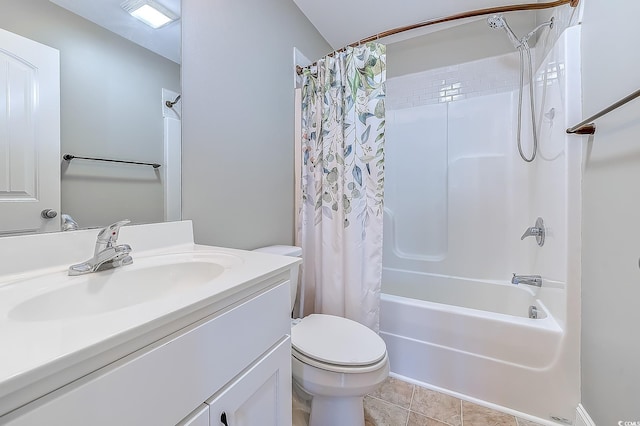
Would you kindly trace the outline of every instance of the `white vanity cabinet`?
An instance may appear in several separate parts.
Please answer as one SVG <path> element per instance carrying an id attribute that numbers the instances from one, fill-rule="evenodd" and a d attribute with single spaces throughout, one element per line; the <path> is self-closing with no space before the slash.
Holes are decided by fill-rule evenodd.
<path id="1" fill-rule="evenodd" d="M 127 426 L 180 426 L 225 425 L 220 419 L 224 411 L 228 426 L 252 425 L 269 426 L 291 426 L 290 316 L 289 270 L 261 282 L 244 287 L 245 296 L 226 305 L 218 301 L 218 307 L 190 325 L 66 385 L 0 418 L 0 425 L 23 426 L 43 425 L 54 426 Z"/>
<path id="2" fill-rule="evenodd" d="M 201 406 L 188 416 L 180 422 L 177 426 L 209 426 L 209 406 L 206 404 L 202 404 Z"/>
<path id="3" fill-rule="evenodd" d="M 290 394 L 283 389 L 291 389 L 290 358 L 291 350 L 289 340 L 280 344 L 227 387 L 215 395 L 208 401 L 211 426 L 272 426 L 291 425 L 292 419 Z"/>

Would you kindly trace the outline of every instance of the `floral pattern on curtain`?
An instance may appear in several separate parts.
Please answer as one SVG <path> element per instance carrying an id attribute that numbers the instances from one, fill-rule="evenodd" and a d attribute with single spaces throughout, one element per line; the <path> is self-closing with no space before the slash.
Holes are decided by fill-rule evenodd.
<path id="1" fill-rule="evenodd" d="M 385 106 L 386 53 L 384 44 L 368 43 L 321 59 L 317 65 L 317 78 L 308 70 L 304 72 L 302 91 L 302 185 L 301 238 L 305 263 L 303 269 L 303 285 L 300 297 L 302 316 L 313 312 L 331 314 L 353 319 L 377 331 L 379 322 L 379 300 L 382 266 L 382 240 L 384 173 Z"/>

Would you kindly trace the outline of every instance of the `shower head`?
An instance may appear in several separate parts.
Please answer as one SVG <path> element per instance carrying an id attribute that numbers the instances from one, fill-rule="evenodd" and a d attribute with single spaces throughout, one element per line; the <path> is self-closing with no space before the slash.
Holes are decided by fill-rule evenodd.
<path id="1" fill-rule="evenodd" d="M 497 28 L 502 28 L 505 24 L 504 18 L 500 15 L 494 15 L 487 18 L 487 22 L 489 26 L 490 27 L 494 29 Z"/>
<path id="2" fill-rule="evenodd" d="M 506 33 L 508 37 L 512 43 L 516 48 L 520 48 L 522 43 L 517 37 L 511 29 L 502 15 L 491 15 L 487 20 L 489 27 L 494 29 L 498 28 L 502 28 Z"/>

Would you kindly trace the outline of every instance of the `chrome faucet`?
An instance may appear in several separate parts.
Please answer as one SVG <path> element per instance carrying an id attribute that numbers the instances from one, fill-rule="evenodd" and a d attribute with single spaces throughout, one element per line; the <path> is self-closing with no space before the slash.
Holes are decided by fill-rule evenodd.
<path id="1" fill-rule="evenodd" d="M 511 283 L 516 285 L 523 284 L 539 287 L 543 286 L 542 285 L 542 279 L 540 275 L 516 275 L 514 272 L 512 278 Z"/>
<path id="2" fill-rule="evenodd" d="M 90 259 L 82 263 L 70 266 L 67 273 L 72 276 L 96 272 L 131 264 L 133 260 L 129 253 L 131 252 L 131 248 L 128 244 L 116 245 L 120 228 L 131 222 L 128 220 L 123 220 L 103 228 L 98 234 L 94 251 L 94 256 Z"/>
<path id="3" fill-rule="evenodd" d="M 74 231 L 79 229 L 78 223 L 68 214 L 62 214 L 61 217 L 62 223 L 61 230 L 64 231 Z"/>

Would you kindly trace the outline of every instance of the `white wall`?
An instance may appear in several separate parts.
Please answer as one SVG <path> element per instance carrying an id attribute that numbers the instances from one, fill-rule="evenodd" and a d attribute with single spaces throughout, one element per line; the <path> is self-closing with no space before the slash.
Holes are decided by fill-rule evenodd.
<path id="1" fill-rule="evenodd" d="M 293 154 L 294 129 L 293 46 L 298 47 L 307 58 L 317 58 L 329 52 L 330 48 L 291 0 L 204 1 L 182 0 L 183 19 L 183 218 L 193 220 L 196 241 L 201 243 L 246 248 L 278 243 L 290 245 L 293 241 L 294 220 L 293 203 Z"/>
<path id="2" fill-rule="evenodd" d="M 640 421 L 640 375 L 638 326 L 640 322 L 640 271 L 638 267 L 640 232 L 640 138 L 640 99 L 637 99 L 597 121 L 598 131 L 587 144 L 576 137 L 576 143 L 585 143 L 586 155 L 583 187 L 582 306 L 582 403 L 597 425 L 617 425 L 619 421 Z M 584 0 L 583 38 L 582 42 L 583 108 L 585 118 L 638 89 L 640 85 L 640 55 L 637 18 L 640 14 L 640 3 L 624 0 Z"/>
<path id="3" fill-rule="evenodd" d="M 162 87 L 176 91 L 180 90 L 180 69 L 179 65 L 132 43 L 46 0 L 0 0 L 0 27 L 60 50 L 61 70 L 61 152 L 82 156 L 94 156 L 139 161 L 163 163 L 163 121 L 161 111 L 161 91 Z M 71 163 L 62 162 L 61 190 L 62 211 L 71 214 L 83 228 L 105 225 L 127 217 L 137 223 L 162 221 L 164 217 L 163 190 L 160 173 L 149 167 L 122 165 L 75 160 Z"/>

